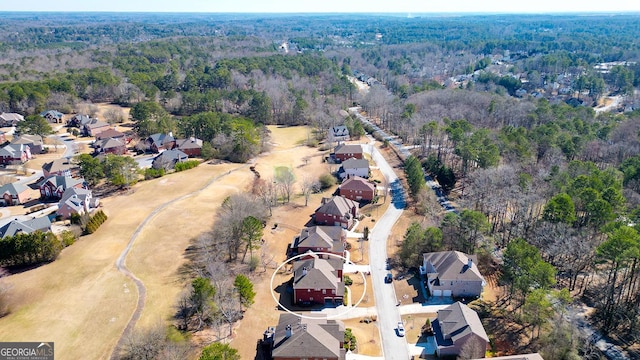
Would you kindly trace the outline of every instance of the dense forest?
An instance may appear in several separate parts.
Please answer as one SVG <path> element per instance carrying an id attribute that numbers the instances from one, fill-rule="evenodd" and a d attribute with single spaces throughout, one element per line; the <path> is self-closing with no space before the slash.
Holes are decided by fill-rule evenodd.
<path id="1" fill-rule="evenodd" d="M 589 323 L 634 355 L 640 338 L 640 179 L 640 53 L 637 34 L 640 18 L 636 15 L 567 15 L 411 17 L 368 15 L 281 16 L 198 14 L 120 14 L 4 13 L 0 31 L 0 111 L 32 115 L 51 108 L 70 113 L 89 103 L 107 102 L 129 106 L 137 135 L 142 138 L 160 131 L 204 139 L 204 155 L 243 163 L 267 147 L 266 124 L 311 125 L 321 137 L 328 127 L 344 121 L 339 111 L 358 104 L 375 122 L 415 148 L 404 166 L 415 210 L 427 220 L 409 226 L 399 256 L 404 267 L 417 267 L 420 252 L 452 249 L 478 254 L 487 268 L 492 268 L 504 291 L 499 302 L 485 309 L 484 321 L 507 318 L 531 336 L 516 350 L 539 351 L 549 359 L 600 358 L 576 331 L 569 304 L 585 304 L 595 309 Z M 459 214 L 443 212 L 421 174 L 423 169 L 435 178 L 460 208 Z M 36 248 L 33 258 L 50 258 L 51 249 Z M 369 84 L 361 93 L 354 84 L 354 76 Z M 32 259 L 8 259 L 12 262 L 28 262 Z"/>

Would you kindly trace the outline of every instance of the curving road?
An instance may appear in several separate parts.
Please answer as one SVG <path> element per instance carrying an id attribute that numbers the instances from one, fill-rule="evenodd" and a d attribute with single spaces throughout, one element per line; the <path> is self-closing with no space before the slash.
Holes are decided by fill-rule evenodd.
<path id="1" fill-rule="evenodd" d="M 234 172 L 249 166 L 249 163 L 213 178 L 200 189 L 163 203 L 155 209 L 144 219 L 131 236 L 125 248 L 117 259 L 115 264 L 117 269 L 127 277 L 131 279 L 135 284 L 138 291 L 138 300 L 134 311 L 128 323 L 115 346 L 110 357 L 113 360 L 119 359 L 118 353 L 124 342 L 129 336 L 139 319 L 144 308 L 146 297 L 146 288 L 143 282 L 132 273 L 126 266 L 126 258 L 135 242 L 141 232 L 154 217 L 169 206 L 175 203 L 198 194 L 206 189 L 220 179 Z"/>

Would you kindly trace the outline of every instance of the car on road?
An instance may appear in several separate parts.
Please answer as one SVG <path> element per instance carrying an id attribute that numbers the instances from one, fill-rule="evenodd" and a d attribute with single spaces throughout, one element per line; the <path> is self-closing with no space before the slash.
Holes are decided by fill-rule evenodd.
<path id="1" fill-rule="evenodd" d="M 393 281 L 393 277 L 391 273 L 387 273 L 384 280 L 386 284 L 387 283 L 391 283 Z"/>
<path id="2" fill-rule="evenodd" d="M 400 337 L 404 337 L 405 335 L 405 329 L 402 322 L 400 321 L 397 326 L 397 335 Z"/>

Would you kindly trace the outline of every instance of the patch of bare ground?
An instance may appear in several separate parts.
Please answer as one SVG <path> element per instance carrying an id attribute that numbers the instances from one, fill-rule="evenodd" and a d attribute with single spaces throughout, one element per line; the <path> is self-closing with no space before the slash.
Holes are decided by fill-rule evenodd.
<path id="1" fill-rule="evenodd" d="M 344 320 L 345 328 L 352 328 L 352 333 L 355 337 L 357 342 L 357 346 L 354 352 L 361 355 L 374 356 L 382 356 L 380 334 L 380 330 L 376 321 L 367 322 L 363 322 L 362 319 L 352 319 L 348 320 Z"/>

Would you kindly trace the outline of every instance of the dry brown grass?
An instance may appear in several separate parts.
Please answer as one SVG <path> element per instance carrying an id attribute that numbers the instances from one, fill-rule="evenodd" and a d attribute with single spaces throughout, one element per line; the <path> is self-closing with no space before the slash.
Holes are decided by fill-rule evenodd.
<path id="1" fill-rule="evenodd" d="M 359 319 L 344 320 L 345 328 L 352 328 L 352 334 L 356 337 L 357 343 L 357 347 L 356 351 L 358 354 L 372 356 L 382 356 L 380 334 L 377 322 L 372 322 L 368 324 L 360 321 Z"/>

